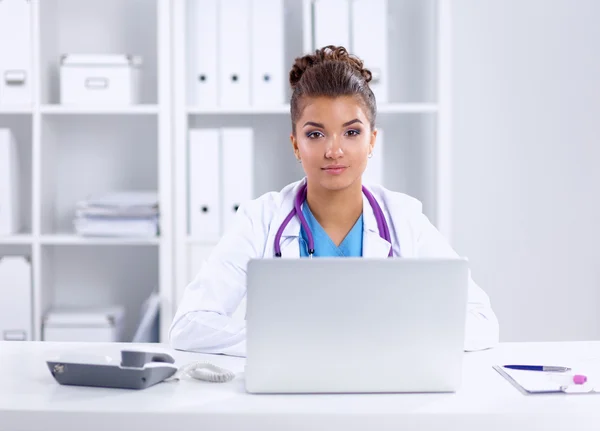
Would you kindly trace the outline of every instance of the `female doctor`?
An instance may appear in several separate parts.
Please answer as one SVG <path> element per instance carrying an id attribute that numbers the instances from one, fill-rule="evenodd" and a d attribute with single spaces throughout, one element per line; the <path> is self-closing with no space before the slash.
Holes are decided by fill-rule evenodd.
<path id="1" fill-rule="evenodd" d="M 170 329 L 170 340 L 174 349 L 245 356 L 245 320 L 233 316 L 246 294 L 246 265 L 250 258 L 289 258 L 310 256 L 419 257 L 448 257 L 457 255 L 423 213 L 421 203 L 412 197 L 388 190 L 378 185 L 363 186 L 361 178 L 369 157 L 376 151 L 376 102 L 369 85 L 371 74 L 359 59 L 351 55 L 342 47 L 329 46 L 295 60 L 288 77 L 292 88 L 291 107 L 292 132 L 290 138 L 295 156 L 304 169 L 306 178 L 285 187 L 279 192 L 268 193 L 240 207 L 234 225 L 222 238 L 196 277 L 187 287 Z M 498 323 L 486 293 L 470 279 L 469 284 L 465 351 L 492 348 L 498 341 Z"/>

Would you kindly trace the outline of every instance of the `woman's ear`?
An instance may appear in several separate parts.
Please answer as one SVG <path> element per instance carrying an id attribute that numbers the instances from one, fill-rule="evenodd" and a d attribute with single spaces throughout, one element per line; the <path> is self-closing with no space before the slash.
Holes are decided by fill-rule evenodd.
<path id="1" fill-rule="evenodd" d="M 377 129 L 374 129 L 371 133 L 370 141 L 369 146 L 369 154 L 372 154 L 376 143 L 377 132 L 378 133 Z"/>
<path id="2" fill-rule="evenodd" d="M 291 134 L 290 135 L 290 141 L 292 145 L 294 154 L 297 159 L 300 160 L 300 155 L 298 146 L 296 138 L 293 133 Z"/>

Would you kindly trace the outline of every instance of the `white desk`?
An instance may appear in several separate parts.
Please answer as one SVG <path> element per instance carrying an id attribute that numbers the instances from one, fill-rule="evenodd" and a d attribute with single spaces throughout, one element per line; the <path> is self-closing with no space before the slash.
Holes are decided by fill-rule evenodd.
<path id="1" fill-rule="evenodd" d="M 208 360 L 239 373 L 234 381 L 223 384 L 214 384 L 185 379 L 178 382 L 162 383 L 142 391 L 60 386 L 54 381 L 45 362 L 47 358 L 77 348 L 119 357 L 119 345 L 0 342 L 0 430 L 133 430 L 234 430 L 393 430 L 532 430 L 598 429 L 600 425 L 600 395 L 524 395 L 492 369 L 491 365 L 511 362 L 575 365 L 581 362 L 600 365 L 600 342 L 574 343 L 504 344 L 493 350 L 465 354 L 464 385 L 456 394 L 295 395 L 252 395 L 245 393 L 243 375 L 244 359 L 176 352 L 177 366 L 195 360 Z M 376 356 L 372 362 L 376 370 Z"/>

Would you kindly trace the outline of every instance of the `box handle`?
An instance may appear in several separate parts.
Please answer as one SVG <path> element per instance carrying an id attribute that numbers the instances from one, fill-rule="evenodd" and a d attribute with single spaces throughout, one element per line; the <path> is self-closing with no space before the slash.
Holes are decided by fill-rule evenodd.
<path id="1" fill-rule="evenodd" d="M 26 72 L 23 70 L 7 70 L 4 74 L 4 79 L 7 86 L 20 86 L 25 84 L 26 78 Z"/>
<path id="2" fill-rule="evenodd" d="M 108 78 L 95 77 L 93 78 L 87 78 L 85 81 L 85 87 L 92 90 L 100 89 L 104 89 L 108 88 Z"/>
<path id="3" fill-rule="evenodd" d="M 3 336 L 4 334 L 4 341 L 25 341 L 26 339 L 26 335 L 25 331 L 15 330 L 5 330 Z"/>

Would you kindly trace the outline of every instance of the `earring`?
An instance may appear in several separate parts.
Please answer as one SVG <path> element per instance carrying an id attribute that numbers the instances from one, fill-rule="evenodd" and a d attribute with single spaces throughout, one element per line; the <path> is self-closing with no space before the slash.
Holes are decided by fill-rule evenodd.
<path id="1" fill-rule="evenodd" d="M 370 154 L 369 152 L 368 158 L 372 158 L 373 154 L 372 151 Z"/>
<path id="2" fill-rule="evenodd" d="M 301 159 L 299 157 L 297 160 L 298 163 L 301 163 Z"/>

